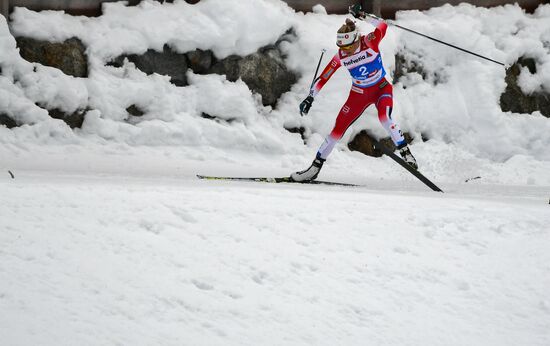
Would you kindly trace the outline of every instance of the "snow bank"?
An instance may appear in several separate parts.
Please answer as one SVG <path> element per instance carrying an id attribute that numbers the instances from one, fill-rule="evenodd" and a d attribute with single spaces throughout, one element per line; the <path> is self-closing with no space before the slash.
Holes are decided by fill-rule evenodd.
<path id="1" fill-rule="evenodd" d="M 181 0 L 169 5 L 147 0 L 135 7 L 128 7 L 122 2 L 105 4 L 104 15 L 98 18 L 73 17 L 56 11 L 35 12 L 19 8 L 12 15 L 11 33 L 44 40 L 61 41 L 76 36 L 86 45 L 91 69 L 88 79 L 67 76 L 54 69 L 28 63 L 19 57 L 5 21 L 0 22 L 1 45 L 0 60 L 3 70 L 0 84 L 5 113 L 30 126 L 8 130 L 0 127 L 0 143 L 16 145 L 20 142 L 57 144 L 78 143 L 90 147 L 97 143 L 121 143 L 132 146 L 181 146 L 227 150 L 242 150 L 280 155 L 281 162 L 287 160 L 284 155 L 297 155 L 307 162 L 330 129 L 349 89 L 349 77 L 343 69 L 338 71 L 318 96 L 308 117 L 301 118 L 297 111 L 298 104 L 306 95 L 321 49 L 328 49 L 324 62 L 335 52 L 334 33 L 346 16 L 327 15 L 322 6 L 316 6 L 314 13 L 296 13 L 283 2 L 274 0 L 210 0 L 192 6 Z M 539 114 L 523 115 L 501 112 L 498 100 L 505 87 L 503 68 L 390 26 L 381 47 L 386 67 L 393 74 L 396 52 L 421 62 L 428 74 L 439 77 L 425 80 L 413 73 L 394 87 L 395 98 L 394 117 L 404 130 L 419 138 L 421 134 L 434 140 L 422 143 L 417 139 L 412 145 L 417 153 L 446 151 L 431 147 L 442 145 L 461 155 L 460 160 L 467 161 L 471 154 L 487 163 L 506 162 L 519 154 L 544 167 L 550 159 L 550 121 Z M 524 55 L 535 58 L 539 68 L 535 76 L 524 70 L 519 80 L 525 92 L 550 90 L 550 5 L 541 5 L 534 15 L 527 15 L 519 7 L 511 5 L 489 9 L 464 4 L 456 7 L 445 6 L 424 12 L 412 11 L 398 13 L 397 23 L 509 64 Z M 290 92 L 284 94 L 275 110 L 263 106 L 241 81 L 229 82 L 222 76 L 197 76 L 189 73 L 190 86 L 174 87 L 165 76 L 143 74 L 130 62 L 119 68 L 104 65 L 119 54 L 143 53 L 150 48 L 160 50 L 166 43 L 181 53 L 199 48 L 212 50 L 219 59 L 232 54 L 245 55 L 275 41 L 290 28 L 294 28 L 296 39 L 282 44 L 288 66 L 302 76 Z M 51 119 L 35 103 L 68 111 L 91 108 L 81 130 L 71 131 L 60 121 Z M 347 140 L 366 127 L 377 136 L 386 136 L 371 108 L 349 130 L 334 155 L 345 155 Z M 143 117 L 130 119 L 125 108 L 135 104 L 146 111 Z M 298 134 L 287 133 L 283 127 L 304 127 L 306 131 L 306 147 Z M 362 32 L 373 30 L 368 23 L 359 22 Z M 215 121 L 203 118 L 203 113 L 217 116 Z M 451 177 L 456 173 L 448 170 L 445 175 Z M 420 160 L 426 162 L 431 158 L 420 156 Z M 445 172 L 446 167 L 432 167 Z"/>

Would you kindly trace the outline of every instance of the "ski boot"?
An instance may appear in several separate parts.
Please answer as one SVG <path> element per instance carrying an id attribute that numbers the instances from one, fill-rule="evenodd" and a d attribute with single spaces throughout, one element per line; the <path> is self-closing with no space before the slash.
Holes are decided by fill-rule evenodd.
<path id="1" fill-rule="evenodd" d="M 323 158 L 317 157 L 312 163 L 309 168 L 305 170 L 297 172 L 291 174 L 290 179 L 296 182 L 304 182 L 311 181 L 316 179 L 325 161 Z"/>
<path id="2" fill-rule="evenodd" d="M 415 169 L 418 169 L 418 166 L 416 160 L 410 151 L 409 147 L 406 145 L 401 148 L 399 148 L 399 152 L 401 156 L 409 165 Z"/>

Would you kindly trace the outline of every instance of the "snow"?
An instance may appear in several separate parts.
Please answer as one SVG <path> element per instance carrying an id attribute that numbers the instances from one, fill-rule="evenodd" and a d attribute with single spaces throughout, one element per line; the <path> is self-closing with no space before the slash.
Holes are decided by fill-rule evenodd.
<path id="1" fill-rule="evenodd" d="M 334 33 L 346 16 L 330 15 L 318 4 L 312 13 L 296 13 L 279 0 L 203 0 L 198 4 L 145 2 L 130 8 L 122 2 L 105 4 L 103 17 L 72 17 L 56 11 L 34 12 L 18 7 L 9 26 L 0 16 L 0 111 L 27 125 L 12 129 L 0 127 L 0 342 L 11 345 L 127 345 L 360 345 L 550 345 L 550 212 L 550 121 L 539 113 L 521 114 L 500 111 L 498 100 L 505 87 L 503 68 L 391 27 L 381 47 L 387 70 L 393 73 L 397 51 L 422 62 L 429 79 L 413 73 L 395 87 L 394 119 L 416 138 L 411 147 L 423 172 L 446 192 L 433 193 L 387 157 L 373 158 L 346 149 L 346 142 L 362 129 L 385 136 L 372 108 L 352 127 L 324 166 L 319 179 L 359 184 L 356 188 L 327 186 L 198 181 L 194 174 L 245 176 L 283 176 L 309 165 L 348 93 L 349 75 L 339 70 L 317 97 L 308 117 L 299 117 L 296 107 L 306 94 L 322 49 L 327 49 L 324 62 L 334 53 Z M 489 9 L 463 5 L 397 13 L 399 24 L 509 64 L 524 54 L 537 60 L 537 74 L 522 70 L 520 86 L 526 93 L 550 89 L 550 5 L 541 5 L 532 16 L 511 5 Z M 121 69 L 104 65 L 119 54 L 137 54 L 169 44 L 175 50 L 211 49 L 219 59 L 232 54 L 245 55 L 273 42 L 292 27 L 297 37 L 282 44 L 288 66 L 302 77 L 274 108 L 264 107 L 243 81 L 229 82 L 224 76 L 188 74 L 189 87 L 175 87 L 166 76 L 144 74 L 127 61 Z M 54 41 L 77 37 L 87 46 L 91 75 L 86 79 L 67 76 L 53 68 L 27 62 L 19 56 L 13 34 Z M 82 129 L 73 130 L 35 104 L 70 111 L 89 108 Z M 134 103 L 146 112 L 140 119 L 128 119 L 126 108 Z M 304 126 L 307 141 L 283 128 Z M 364 33 L 372 29 L 368 23 L 359 23 Z M 216 121 L 201 117 L 202 112 L 218 117 Z M 425 143 L 418 140 L 421 134 L 431 139 Z"/>
<path id="2" fill-rule="evenodd" d="M 538 188 L 484 188 L 477 192 L 464 187 L 444 195 L 413 187 L 406 190 L 389 190 L 376 183 L 365 188 L 342 188 L 234 183 L 216 183 L 167 177 L 114 175 L 70 175 L 40 172 L 18 174 L 13 182 L 3 178 L 0 210 L 2 214 L 0 292 L 2 339 L 11 345 L 52 345 L 67 341 L 84 345 L 200 345 L 285 344 L 296 345 L 371 344 L 406 345 L 547 345 L 549 340 L 550 302 L 547 295 L 550 266 L 548 251 L 550 214 Z"/>

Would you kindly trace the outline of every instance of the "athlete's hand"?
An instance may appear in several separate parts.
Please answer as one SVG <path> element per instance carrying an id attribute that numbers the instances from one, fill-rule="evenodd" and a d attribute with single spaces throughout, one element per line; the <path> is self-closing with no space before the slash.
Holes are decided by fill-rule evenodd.
<path id="1" fill-rule="evenodd" d="M 357 5 L 353 5 L 349 6 L 348 11 L 348 12 L 356 18 L 360 19 L 365 18 L 365 13 L 363 10 L 361 5 L 359 4 L 355 4 Z"/>
<path id="2" fill-rule="evenodd" d="M 300 112 L 301 116 L 308 114 L 314 100 L 313 96 L 310 95 L 304 100 L 300 103 Z"/>

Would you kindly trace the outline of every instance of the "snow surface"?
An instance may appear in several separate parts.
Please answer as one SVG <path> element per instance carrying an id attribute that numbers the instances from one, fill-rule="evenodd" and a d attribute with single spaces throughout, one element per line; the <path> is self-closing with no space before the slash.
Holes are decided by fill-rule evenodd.
<path id="1" fill-rule="evenodd" d="M 39 13 L 20 8 L 13 13 L 10 28 L 0 16 L 0 111 L 27 125 L 0 132 L 0 344 L 13 345 L 372 345 L 550 345 L 550 135 L 550 121 L 539 114 L 502 113 L 497 102 L 505 87 L 503 68 L 391 27 L 381 47 L 387 70 L 393 73 L 397 51 L 423 63 L 429 79 L 413 74 L 395 86 L 395 120 L 416 138 L 425 135 L 430 141 L 415 140 L 411 146 L 423 172 L 446 192 L 433 193 L 388 158 L 372 158 L 347 150 L 345 143 L 362 129 L 385 136 L 372 108 L 353 126 L 324 166 L 320 179 L 360 184 L 358 188 L 198 181 L 194 174 L 280 176 L 307 167 L 349 91 L 349 75 L 339 70 L 318 96 L 308 117 L 299 117 L 296 107 L 306 95 L 322 48 L 334 54 L 334 32 L 346 17 L 328 14 L 318 5 L 311 14 L 297 13 L 279 0 L 204 0 L 197 4 L 144 2 L 135 8 L 108 2 L 100 18 L 73 17 L 54 11 Z M 550 90 L 550 5 L 541 5 L 532 16 L 513 5 L 489 9 L 464 5 L 398 13 L 397 23 L 509 64 L 524 54 L 537 60 L 537 75 L 523 69 L 519 82 L 525 92 Z M 282 97 L 276 109 L 264 106 L 242 81 L 228 82 L 224 76 L 188 74 L 190 86 L 174 87 L 166 76 L 144 74 L 127 62 L 121 69 L 104 65 L 115 56 L 162 48 L 165 43 L 180 52 L 210 48 L 220 59 L 231 54 L 245 55 L 275 41 L 292 26 L 297 37 L 283 44 L 287 65 L 302 76 L 296 85 Z M 76 36 L 86 44 L 91 68 L 88 79 L 70 77 L 53 68 L 27 62 L 19 56 L 13 34 L 58 41 Z M 59 120 L 52 119 L 37 104 L 70 112 L 90 107 L 82 129 L 72 130 Z M 133 103 L 146 110 L 144 117 L 129 119 L 125 109 Z M 306 128 L 306 142 L 283 128 L 298 126 Z M 200 117 L 202 112 L 217 116 L 219 122 Z M 364 33 L 373 29 L 367 23 L 359 23 Z"/>
<path id="2" fill-rule="evenodd" d="M 356 188 L 209 182 L 174 177 L 74 174 L 59 172 L 29 172 L 0 180 L 2 226 L 0 256 L 0 339 L 8 345 L 348 345 L 547 345 L 550 340 L 550 303 L 549 206 L 538 188 L 514 187 L 464 186 L 440 195 L 414 185 L 403 189 L 375 180 L 368 187 Z"/>

